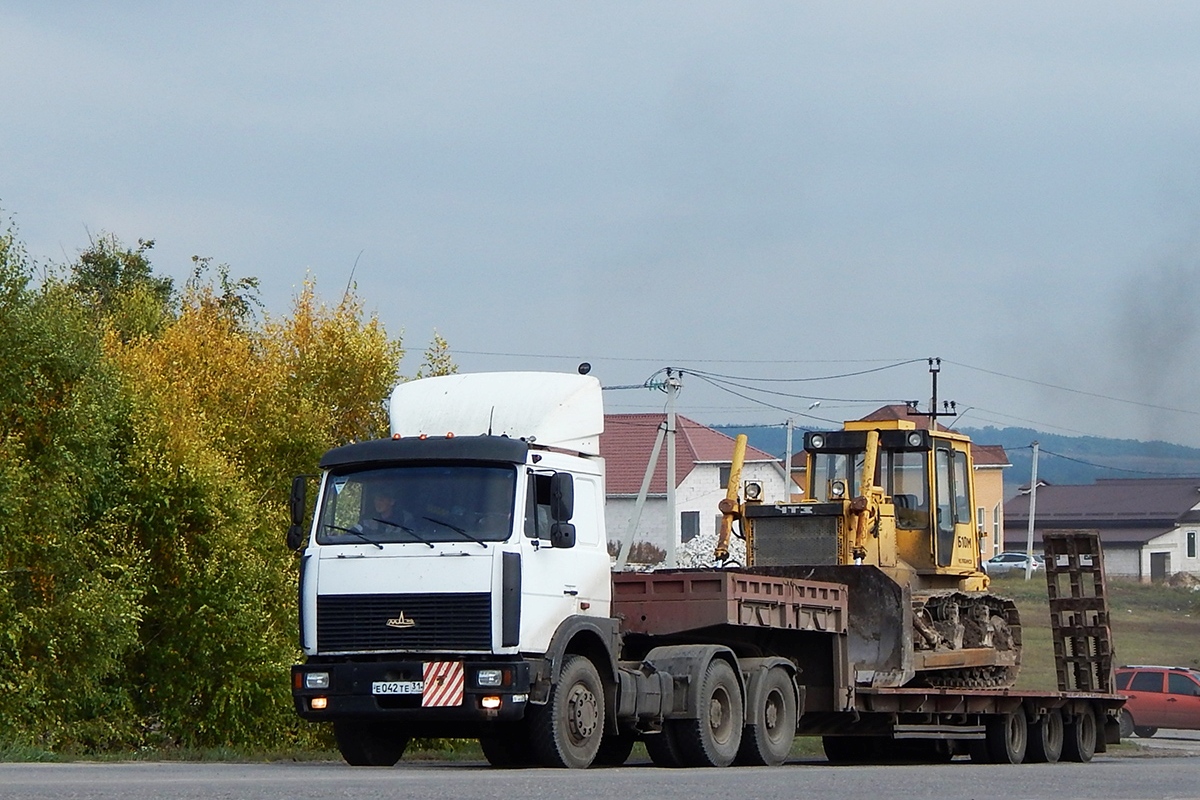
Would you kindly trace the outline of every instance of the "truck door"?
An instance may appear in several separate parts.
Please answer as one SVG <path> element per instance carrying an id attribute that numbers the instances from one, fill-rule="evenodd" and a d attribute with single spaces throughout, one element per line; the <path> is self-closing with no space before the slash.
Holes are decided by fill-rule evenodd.
<path id="1" fill-rule="evenodd" d="M 598 597 L 597 581 L 609 582 L 608 556 L 606 550 L 597 558 L 596 530 L 593 520 L 583 517 L 597 513 L 585 481 L 577 481 L 575 520 L 579 534 L 575 548 L 553 548 L 550 539 L 550 474 L 529 472 L 527 477 L 524 528 L 521 539 L 522 581 L 521 649 L 528 652 L 543 652 L 559 624 L 568 617 L 587 609 L 600 612 L 603 597 Z"/>

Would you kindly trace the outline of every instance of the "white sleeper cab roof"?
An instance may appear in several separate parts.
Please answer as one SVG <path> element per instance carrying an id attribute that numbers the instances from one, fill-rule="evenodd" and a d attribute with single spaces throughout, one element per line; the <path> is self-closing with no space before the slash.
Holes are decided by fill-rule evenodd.
<path id="1" fill-rule="evenodd" d="M 589 455 L 599 455 L 599 438 L 604 426 L 601 387 L 597 378 L 577 374 L 541 372 L 495 372 L 439 376 L 399 384 L 392 392 L 389 411 L 392 436 L 409 437 L 424 434 L 431 436 L 488 434 L 523 439 L 540 446 L 560 448 Z"/>

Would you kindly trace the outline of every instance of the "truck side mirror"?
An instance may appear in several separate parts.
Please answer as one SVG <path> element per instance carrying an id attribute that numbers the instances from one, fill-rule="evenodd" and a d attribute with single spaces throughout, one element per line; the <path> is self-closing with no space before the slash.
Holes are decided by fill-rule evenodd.
<path id="1" fill-rule="evenodd" d="M 292 525 L 302 525 L 306 508 L 306 499 L 307 477 L 302 475 L 293 478 L 289 500 L 290 520 Z"/>
<path id="2" fill-rule="evenodd" d="M 304 543 L 304 531 L 303 526 L 306 504 L 307 476 L 298 476 L 293 479 L 289 500 L 290 524 L 286 537 L 286 546 L 293 551 L 302 549 Z"/>
<path id="3" fill-rule="evenodd" d="M 551 518 L 557 523 L 568 523 L 573 516 L 573 477 L 570 473 L 558 472 L 551 476 L 551 487 L 550 508 Z M 571 536 L 572 544 L 574 540 L 573 529 Z"/>
<path id="4" fill-rule="evenodd" d="M 576 540 L 576 530 L 574 525 L 568 522 L 556 522 L 551 525 L 550 538 L 552 548 L 571 548 L 575 546 Z"/>

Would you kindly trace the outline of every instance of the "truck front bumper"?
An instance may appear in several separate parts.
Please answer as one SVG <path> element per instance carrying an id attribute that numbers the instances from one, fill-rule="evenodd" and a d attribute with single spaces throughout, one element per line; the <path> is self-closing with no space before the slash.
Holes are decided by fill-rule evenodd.
<path id="1" fill-rule="evenodd" d="M 464 723 L 516 720 L 524 716 L 531 684 L 531 663 L 523 659 L 449 660 L 441 654 L 407 660 L 385 661 L 314 660 L 292 667 L 292 695 L 297 714 L 308 721 L 330 721 L 350 718 L 387 720 L 437 728 Z M 439 680 L 426 680 L 429 665 L 447 666 L 448 686 L 439 686 Z M 379 693 L 398 689 L 404 693 Z"/>

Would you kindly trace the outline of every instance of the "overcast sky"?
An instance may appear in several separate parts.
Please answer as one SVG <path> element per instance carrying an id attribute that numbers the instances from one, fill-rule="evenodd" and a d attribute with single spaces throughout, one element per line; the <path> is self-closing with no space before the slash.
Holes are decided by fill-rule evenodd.
<path id="1" fill-rule="evenodd" d="M 584 359 L 608 385 L 640 384 L 663 366 L 686 370 L 678 409 L 699 421 L 827 425 L 891 402 L 929 397 L 925 356 L 944 358 L 939 395 L 957 401 L 964 425 L 1021 425 L 1059 433 L 1200 442 L 1200 3 L 707 3 L 60 3 L 16 1 L 0 5 L 0 205 L 39 262 L 67 262 L 98 232 L 155 240 L 154 267 L 183 283 L 197 254 L 259 279 L 268 311 L 285 314 L 298 285 L 310 271 L 324 297 L 336 302 L 350 279 L 391 333 L 419 352 L 439 330 L 463 369 L 572 369 Z M 627 389 L 606 394 L 611 411 L 661 410 L 662 392 Z M 766 383 L 744 380 L 717 390 L 701 373 L 747 378 L 817 379 L 910 361 L 856 378 Z"/>

